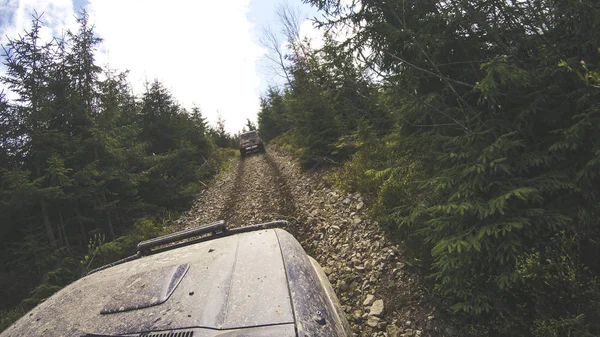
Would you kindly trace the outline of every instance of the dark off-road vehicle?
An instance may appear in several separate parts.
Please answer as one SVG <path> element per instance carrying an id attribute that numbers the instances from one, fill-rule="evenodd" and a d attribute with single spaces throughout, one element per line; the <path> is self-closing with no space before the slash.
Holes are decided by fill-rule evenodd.
<path id="1" fill-rule="evenodd" d="M 279 227 L 286 227 L 285 220 L 229 230 L 223 221 L 141 242 L 136 255 L 101 268 L 61 290 L 28 313 L 2 333 L 1 337 L 42 336 L 46 337 L 115 336 L 157 337 L 237 337 L 246 336 L 269 337 L 304 336 L 339 337 L 352 335 L 344 313 L 324 273 L 318 263 L 307 254 L 293 236 Z"/>
<path id="2" fill-rule="evenodd" d="M 260 152 L 265 153 L 265 148 L 264 144 L 259 135 L 257 131 L 252 131 L 241 134 L 240 139 L 240 154 L 243 159 L 248 153 L 256 152 Z"/>

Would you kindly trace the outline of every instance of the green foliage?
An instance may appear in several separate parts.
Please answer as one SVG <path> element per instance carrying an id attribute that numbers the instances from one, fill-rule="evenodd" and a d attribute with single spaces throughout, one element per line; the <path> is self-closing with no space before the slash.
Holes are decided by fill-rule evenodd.
<path id="1" fill-rule="evenodd" d="M 208 131 L 211 138 L 215 145 L 221 148 L 233 148 L 237 149 L 239 145 L 239 137 L 230 135 L 225 129 L 225 121 L 219 113 L 217 121 L 215 128 L 210 127 Z"/>
<path id="2" fill-rule="evenodd" d="M 141 98 L 133 97 L 126 73 L 116 73 L 110 69 L 103 69 L 96 65 L 95 52 L 101 40 L 95 35 L 87 14 L 83 12 L 78 16 L 79 29 L 43 43 L 39 33 L 45 28 L 39 17 L 33 17 L 31 29 L 14 38 L 9 38 L 4 50 L 3 61 L 6 70 L 0 79 L 12 92 L 11 101 L 0 93 L 0 294 L 1 328 L 5 327 L 17 317 L 90 269 L 132 254 L 138 242 L 163 233 L 170 222 L 171 215 L 188 208 L 195 195 L 203 186 L 201 182 L 210 180 L 232 156 L 232 152 L 217 148 L 211 131 L 197 106 L 189 112 L 180 107 L 165 86 L 157 80 L 151 83 Z M 233 138 L 224 133 L 229 143 L 233 144 Z"/>
<path id="3" fill-rule="evenodd" d="M 257 126 L 249 119 L 246 119 L 246 124 L 242 131 L 245 132 L 249 131 L 253 131 L 257 130 Z"/>
<path id="4" fill-rule="evenodd" d="M 291 132 L 287 132 L 271 140 L 270 144 L 271 144 L 281 150 L 298 158 L 300 158 L 305 150 L 305 149 L 298 146 L 294 143 L 293 136 Z"/>
<path id="5" fill-rule="evenodd" d="M 258 114 L 258 128 L 260 131 L 261 137 L 264 141 L 268 142 L 290 129 L 291 125 L 290 114 L 284 102 L 285 93 L 280 92 L 274 88 L 269 88 L 265 96 L 261 98 L 261 108 Z"/>
<path id="6" fill-rule="evenodd" d="M 120 236 L 115 240 L 107 242 L 105 236 L 98 234 L 91 238 L 88 245 L 88 252 L 80 262 L 86 272 L 88 271 L 135 254 L 137 250 L 137 244 L 142 241 L 162 235 L 166 234 L 170 224 L 166 218 L 162 221 L 158 221 L 148 218 L 143 218 L 137 220 L 128 232 Z"/>
<path id="7" fill-rule="evenodd" d="M 600 334 L 598 303 L 600 269 L 592 257 L 599 254 L 598 204 L 600 93 L 598 86 L 600 9 L 597 1 L 480 2 L 474 1 L 361 1 L 360 10 L 350 10 L 338 2 L 308 0 L 326 13 L 321 25 L 334 30 L 348 27 L 354 33 L 340 44 L 329 41 L 318 53 L 294 55 L 290 73 L 294 75 L 284 103 L 293 109 L 291 132 L 308 140 L 293 139 L 306 156 L 337 156 L 331 145 L 343 152 L 336 158 L 347 159 L 330 179 L 346 189 L 361 191 L 373 205 L 373 212 L 404 241 L 409 254 L 418 257 L 441 304 L 465 322 L 465 334 L 482 335 L 586 336 Z M 311 108 L 329 121 L 320 121 L 321 129 L 310 126 Z M 383 130 L 376 129 L 377 111 L 390 111 Z M 374 80 L 361 87 L 362 74 L 376 74 Z M 355 57 L 346 63 L 339 50 Z M 326 128 L 327 135 L 318 133 Z"/>
<path id="8" fill-rule="evenodd" d="M 75 261 L 67 252 L 60 250 L 52 253 L 57 261 L 54 266 L 47 271 L 41 278 L 41 283 L 34 288 L 30 293 L 28 298 L 24 299 L 22 303 L 26 306 L 32 307 L 43 301 L 62 288 L 76 279 L 78 270 L 78 267 Z"/>
<path id="9" fill-rule="evenodd" d="M 0 311 L 0 331 L 4 331 L 6 329 L 14 322 L 24 315 L 29 309 L 29 308 L 23 305 L 19 305 L 5 310 Z"/>
<path id="10" fill-rule="evenodd" d="M 378 88 L 369 81 L 368 75 L 363 68 L 355 66 L 351 56 L 343 46 L 338 44 L 332 38 L 327 38 L 328 44 L 322 49 L 317 51 L 310 49 L 310 41 L 296 41 L 292 47 L 294 53 L 287 58 L 292 62 L 286 70 L 290 75 L 290 85 L 281 91 L 271 87 L 261 100 L 261 108 L 258 114 L 258 123 L 259 129 L 265 140 L 269 141 L 284 133 L 304 168 L 312 168 L 324 165 L 337 165 L 340 161 L 348 158 L 357 149 L 351 140 L 350 145 L 346 140 L 353 139 L 356 135 L 380 137 L 388 133 L 392 126 L 390 113 L 377 104 Z"/>

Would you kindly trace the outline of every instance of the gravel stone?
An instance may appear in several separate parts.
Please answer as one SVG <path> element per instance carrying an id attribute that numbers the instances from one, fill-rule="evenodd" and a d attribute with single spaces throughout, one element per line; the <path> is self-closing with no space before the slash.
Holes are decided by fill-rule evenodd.
<path id="1" fill-rule="evenodd" d="M 378 317 L 374 316 L 369 316 L 367 320 L 366 324 L 371 327 L 377 327 L 380 320 Z"/>
<path id="2" fill-rule="evenodd" d="M 371 316 L 376 316 L 381 317 L 383 313 L 384 309 L 384 303 L 382 299 L 380 299 L 375 301 L 374 301 L 370 309 L 369 314 Z"/>
<path id="3" fill-rule="evenodd" d="M 375 300 L 375 296 L 371 294 L 368 294 L 363 302 L 363 306 L 371 306 Z"/>

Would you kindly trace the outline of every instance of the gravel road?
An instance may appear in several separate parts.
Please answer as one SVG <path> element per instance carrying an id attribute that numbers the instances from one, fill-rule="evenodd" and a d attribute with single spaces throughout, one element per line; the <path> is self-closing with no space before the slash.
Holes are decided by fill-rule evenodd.
<path id="1" fill-rule="evenodd" d="M 296 205 L 286 181 L 272 155 L 273 154 L 256 154 L 235 162 L 231 169 L 223 173 L 222 177 L 202 192 L 190 211 L 179 220 L 187 228 L 213 222 L 217 220 L 225 220 L 229 227 L 233 228 L 277 220 L 295 220 L 294 216 L 297 212 Z"/>
<path id="2" fill-rule="evenodd" d="M 405 263 L 401 247 L 392 244 L 376 222 L 369 219 L 366 206 L 359 194 L 343 194 L 325 183 L 322 173 L 302 173 L 295 162 L 289 157 L 270 149 L 266 154 L 256 154 L 243 159 L 236 158 L 230 168 L 200 193 L 192 208 L 177 221 L 176 231 L 224 219 L 230 228 L 244 226 L 278 220 L 288 220 L 292 227 L 287 229 L 298 239 L 309 255 L 313 256 L 323 267 L 338 295 L 356 336 L 452 336 L 454 330 L 436 318 L 435 308 L 428 304 L 413 272 Z"/>

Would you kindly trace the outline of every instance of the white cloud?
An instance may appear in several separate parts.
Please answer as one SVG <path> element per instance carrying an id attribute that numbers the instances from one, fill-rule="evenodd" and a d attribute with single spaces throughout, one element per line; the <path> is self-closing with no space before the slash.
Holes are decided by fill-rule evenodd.
<path id="1" fill-rule="evenodd" d="M 326 29 L 317 27 L 312 20 L 304 20 L 300 25 L 299 35 L 301 40 L 309 39 L 311 48 L 316 50 L 322 48 L 326 42 L 324 36 Z M 333 41 L 338 43 L 342 43 L 356 36 L 357 31 L 363 23 L 358 24 L 344 24 L 335 26 L 330 29 L 329 33 Z M 356 0 L 340 0 L 340 5 L 342 9 L 341 14 L 329 16 L 328 18 L 334 21 L 338 21 L 341 15 L 348 15 L 349 13 L 359 11 L 362 5 L 360 1 Z M 368 58 L 372 55 L 372 49 L 368 46 L 363 46 L 361 55 L 356 51 L 353 52 L 354 58 L 354 64 L 357 66 L 365 66 L 365 61 L 363 55 Z M 370 71 L 368 74 L 372 80 L 377 81 L 382 79 Z"/>
<path id="2" fill-rule="evenodd" d="M 236 132 L 244 126 L 246 117 L 254 120 L 259 107 L 258 88 L 260 80 L 254 66 L 264 51 L 253 41 L 253 27 L 246 16 L 250 0 L 208 1 L 195 1 L 177 0 L 169 1 L 91 0 L 87 7 L 97 32 L 104 40 L 99 61 L 109 63 L 110 67 L 122 70 L 129 69 L 131 82 L 136 92 L 141 94 L 145 80 L 151 81 L 155 78 L 161 80 L 179 102 L 189 109 L 196 102 L 209 120 L 214 123 L 218 110 L 226 121 L 226 130 Z"/>
<path id="3" fill-rule="evenodd" d="M 76 21 L 74 17 L 72 2 L 71 0 L 0 0 L 0 44 L 6 47 L 8 42 L 8 38 L 15 39 L 20 35 L 23 36 L 25 31 L 30 31 L 32 27 L 32 15 L 37 12 L 37 16 L 41 15 L 42 27 L 40 34 L 41 42 L 48 42 L 55 36 L 59 36 L 67 30 L 76 26 Z M 4 84 L 0 84 L 0 92 L 4 92 L 9 99 L 15 99 L 16 95 L 8 90 Z M 6 70 L 4 65 L 0 62 L 0 74 L 3 74 Z M 0 51 L 2 55 L 5 52 L 1 49 Z"/>
<path id="4" fill-rule="evenodd" d="M 306 38 L 309 39 L 311 47 L 314 49 L 319 49 L 323 47 L 325 42 L 324 35 L 326 31 L 324 28 L 320 28 L 316 27 L 312 20 L 306 20 L 301 23 L 299 35 L 302 40 Z M 350 38 L 354 36 L 354 34 L 350 28 L 346 27 L 336 27 L 330 30 L 330 33 L 333 40 L 337 42 L 343 42 Z"/>
<path id="5" fill-rule="evenodd" d="M 236 132 L 244 126 L 246 117 L 255 120 L 259 105 L 259 77 L 254 66 L 264 52 L 253 40 L 254 28 L 246 16 L 250 0 L 208 1 L 174 0 L 170 1 L 90 0 L 87 8 L 98 35 L 104 39 L 97 56 L 98 63 L 103 66 L 108 63 L 112 69 L 130 70 L 130 80 L 137 95 L 143 92 L 145 80 L 151 81 L 158 77 L 184 107 L 190 108 L 194 102 L 199 105 L 208 119 L 214 124 L 218 110 L 226 121 L 227 131 Z M 75 14 L 71 0 L 0 0 L 0 43 L 6 45 L 6 36 L 15 37 L 31 27 L 31 15 L 34 10 L 43 14 L 42 21 L 49 27 L 40 32 L 44 40 L 59 35 L 69 28 L 76 30 Z M 0 74 L 4 70 L 0 64 Z"/>
<path id="6" fill-rule="evenodd" d="M 299 33 L 301 39 L 308 38 L 311 43 L 311 47 L 314 49 L 318 49 L 324 46 L 324 35 L 327 29 L 316 27 L 313 21 L 306 19 L 300 25 L 300 29 Z M 351 26 L 346 25 L 334 26 L 329 32 L 333 40 L 341 43 L 354 36 L 355 34 Z M 358 11 L 361 7 L 361 3 L 356 0 L 341 0 L 339 5 L 343 8 L 342 13 L 347 14 L 351 11 Z M 339 20 L 340 16 L 331 16 L 331 20 Z"/>
<path id="7" fill-rule="evenodd" d="M 75 27 L 75 21 L 72 2 L 71 0 L 0 0 L 0 20 L 0 43 L 4 46 L 7 42 L 7 36 L 13 38 L 27 30 L 31 30 L 31 25 L 32 15 L 36 12 L 40 15 L 42 15 L 41 20 L 46 27 L 41 32 L 42 41 L 48 41 L 54 36 L 59 35 L 67 29 Z M 11 13 L 13 17 L 9 20 Z"/>
<path id="8" fill-rule="evenodd" d="M 311 48 L 316 49 L 321 49 L 324 45 L 324 30 L 318 28 L 314 26 L 313 20 L 304 20 L 300 25 L 299 34 L 301 40 L 308 39 L 310 42 Z"/>

